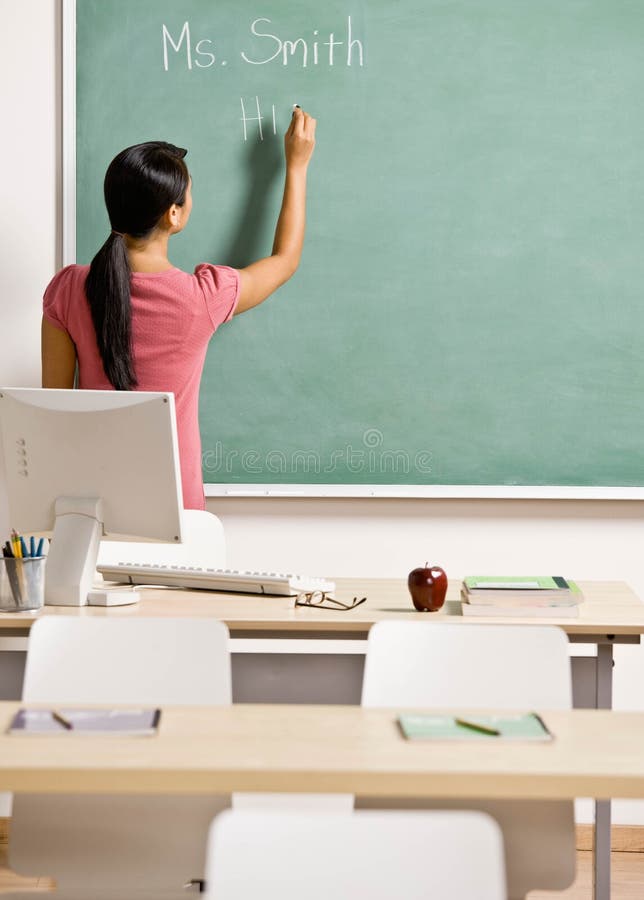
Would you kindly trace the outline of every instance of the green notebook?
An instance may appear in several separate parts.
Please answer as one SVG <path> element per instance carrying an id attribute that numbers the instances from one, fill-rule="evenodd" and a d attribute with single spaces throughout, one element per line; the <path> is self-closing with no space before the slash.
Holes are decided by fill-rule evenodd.
<path id="1" fill-rule="evenodd" d="M 427 714 L 406 714 L 399 716 L 398 722 L 404 736 L 410 740 L 441 740 L 494 741 L 502 740 L 549 741 L 554 737 L 536 713 L 506 714 L 490 715 L 468 714 L 461 717 Z M 500 734 L 487 733 L 472 726 L 478 725 Z M 458 723 L 460 718 L 461 723 L 467 722 L 470 726 Z"/>
<path id="2" fill-rule="evenodd" d="M 550 592 L 565 592 L 570 590 L 573 583 L 560 576 L 468 576 L 462 580 L 468 591 L 478 590 L 483 591 L 521 591 L 545 593 Z"/>

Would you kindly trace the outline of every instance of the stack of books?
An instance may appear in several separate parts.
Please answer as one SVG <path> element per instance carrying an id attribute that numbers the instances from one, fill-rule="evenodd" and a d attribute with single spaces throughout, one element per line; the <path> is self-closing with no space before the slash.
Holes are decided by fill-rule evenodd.
<path id="1" fill-rule="evenodd" d="M 576 583 L 560 576 L 471 576 L 464 579 L 461 590 L 462 612 L 463 616 L 485 616 L 569 618 L 578 616 L 578 608 L 583 599 L 583 594 Z"/>

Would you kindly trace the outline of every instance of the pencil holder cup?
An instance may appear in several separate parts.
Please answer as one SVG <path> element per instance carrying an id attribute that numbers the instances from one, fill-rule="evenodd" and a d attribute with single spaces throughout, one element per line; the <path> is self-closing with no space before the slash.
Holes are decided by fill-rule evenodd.
<path id="1" fill-rule="evenodd" d="M 11 558 L 0 558 L 0 612 L 14 612 L 39 610 L 43 605 L 44 601 L 45 567 L 46 557 L 21 559 Z"/>

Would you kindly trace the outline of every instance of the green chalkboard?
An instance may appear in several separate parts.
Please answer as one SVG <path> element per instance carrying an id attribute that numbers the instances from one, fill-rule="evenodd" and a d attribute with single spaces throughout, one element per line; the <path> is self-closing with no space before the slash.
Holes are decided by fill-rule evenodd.
<path id="1" fill-rule="evenodd" d="M 205 482 L 231 484 L 644 486 L 644 114 L 644 13 L 641 0 L 254 0 L 76 0 L 77 259 L 86 263 L 107 234 L 101 192 L 104 169 L 118 149 L 141 140 L 164 139 L 189 148 L 188 163 L 194 179 L 193 219 L 171 248 L 173 263 L 189 270 L 204 260 L 240 266 L 269 253 L 283 185 L 282 137 L 295 102 L 318 118 L 318 143 L 310 172 L 307 239 L 301 267 L 295 277 L 264 305 L 224 325 L 211 342 L 202 384 L 201 413 Z"/>

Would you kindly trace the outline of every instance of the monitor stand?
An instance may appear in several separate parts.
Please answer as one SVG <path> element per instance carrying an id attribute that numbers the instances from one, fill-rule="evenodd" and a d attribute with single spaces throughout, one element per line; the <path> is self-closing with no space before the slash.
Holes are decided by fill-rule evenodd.
<path id="1" fill-rule="evenodd" d="M 102 500 L 95 498 L 58 497 L 55 503 L 55 523 L 45 571 L 45 605 L 80 607 L 87 604 L 87 594 L 92 588 L 95 576 L 96 564 L 100 541 L 103 533 L 103 519 Z"/>

